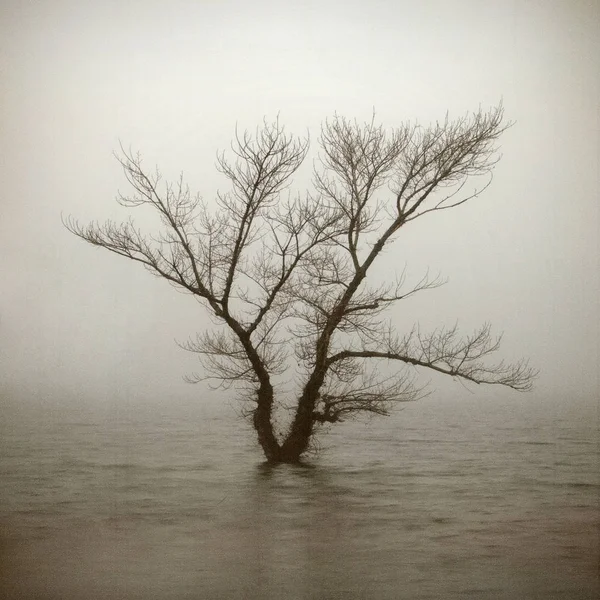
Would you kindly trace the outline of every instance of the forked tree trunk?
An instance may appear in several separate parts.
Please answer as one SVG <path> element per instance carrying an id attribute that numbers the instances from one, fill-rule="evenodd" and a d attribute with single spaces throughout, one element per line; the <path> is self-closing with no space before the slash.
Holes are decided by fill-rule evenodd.
<path id="1" fill-rule="evenodd" d="M 294 420 L 287 436 L 281 445 L 277 441 L 273 428 L 271 411 L 266 402 L 256 408 L 253 417 L 253 424 L 258 436 L 258 440 L 268 462 L 273 464 L 284 463 L 296 464 L 301 461 L 301 456 L 308 448 L 313 431 L 314 423 L 312 403 L 300 403 Z"/>

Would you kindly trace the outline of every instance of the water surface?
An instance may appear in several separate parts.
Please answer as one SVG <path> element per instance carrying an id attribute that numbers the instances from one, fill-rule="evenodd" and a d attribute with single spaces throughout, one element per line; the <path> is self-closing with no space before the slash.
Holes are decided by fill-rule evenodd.
<path id="1" fill-rule="evenodd" d="M 341 425 L 322 438 L 319 451 L 302 467 L 265 467 L 251 432 L 230 408 L 213 406 L 119 409 L 75 409 L 7 405 L 3 410 L 0 465 L 1 593 L 8 598 L 71 599 L 243 599 L 466 599 L 595 599 L 600 596 L 598 515 L 600 491 L 597 408 L 591 403 L 554 403 L 521 397 L 499 404 L 474 400 L 448 401 L 430 399 L 410 405 L 390 418 Z"/>

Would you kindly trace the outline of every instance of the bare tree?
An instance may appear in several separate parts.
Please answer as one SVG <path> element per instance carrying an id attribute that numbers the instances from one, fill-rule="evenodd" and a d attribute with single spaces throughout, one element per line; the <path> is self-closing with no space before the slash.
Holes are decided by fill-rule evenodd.
<path id="1" fill-rule="evenodd" d="M 454 208 L 479 195 L 490 183 L 492 170 L 497 161 L 496 142 L 506 128 L 501 107 L 424 127 L 409 123 L 388 132 L 373 121 L 362 125 L 336 115 L 321 126 L 319 159 L 315 162 L 313 191 L 293 197 L 286 189 L 307 155 L 310 140 L 291 137 L 279 122 L 265 123 L 254 133 L 237 134 L 231 146 L 233 158 L 218 154 L 217 167 L 230 182 L 230 192 L 217 195 L 215 211 L 192 194 L 181 178 L 174 184 L 164 181 L 159 172 L 145 172 L 140 157 L 122 149 L 118 157 L 133 193 L 116 198 L 125 207 L 147 206 L 159 214 L 164 227 L 159 237 L 144 235 L 133 222 L 81 225 L 70 217 L 64 223 L 70 231 L 86 241 L 143 264 L 148 270 L 201 300 L 220 326 L 181 345 L 199 355 L 205 367 L 204 375 L 190 376 L 190 382 L 211 378 L 226 386 L 234 385 L 249 403 L 248 411 L 267 459 L 272 462 L 298 462 L 321 424 L 337 422 L 361 412 L 386 415 L 394 404 L 415 399 L 422 392 L 414 383 L 414 372 L 423 368 L 470 382 L 502 385 L 518 390 L 529 390 L 535 374 L 525 360 L 514 364 L 487 362 L 500 345 L 487 324 L 463 338 L 456 328 L 425 333 L 416 328 L 401 336 L 383 316 L 386 309 L 405 298 L 440 285 L 441 281 L 427 277 L 408 289 L 402 275 L 377 287 L 365 283 L 369 269 L 406 224 L 428 213 Z M 284 432 L 274 430 L 275 379 L 285 373 L 299 385 L 290 425 Z M 483 185 L 467 187 L 472 179 L 484 176 Z M 386 362 L 387 373 L 378 372 L 375 362 Z M 390 375 L 390 365 L 401 367 Z"/>

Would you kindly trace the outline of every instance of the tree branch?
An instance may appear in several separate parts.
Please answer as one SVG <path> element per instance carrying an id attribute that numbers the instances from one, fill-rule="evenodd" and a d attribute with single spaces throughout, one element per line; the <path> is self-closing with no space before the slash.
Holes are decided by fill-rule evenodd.
<path id="1" fill-rule="evenodd" d="M 457 377 L 478 384 L 492 384 L 506 386 L 519 391 L 529 391 L 538 372 L 529 367 L 528 361 L 521 360 L 513 364 L 508 364 L 503 361 L 488 366 L 482 359 L 497 351 L 500 343 L 500 338 L 491 338 L 490 326 L 486 324 L 472 335 L 464 339 L 457 339 L 457 329 L 435 331 L 427 337 L 417 333 L 417 343 L 413 342 L 414 334 L 410 334 L 400 342 L 388 342 L 389 347 L 386 351 L 365 349 L 361 350 L 342 350 L 329 357 L 327 362 L 328 366 L 350 358 L 383 359 L 398 361 L 418 367 L 423 367 L 453 377 Z"/>

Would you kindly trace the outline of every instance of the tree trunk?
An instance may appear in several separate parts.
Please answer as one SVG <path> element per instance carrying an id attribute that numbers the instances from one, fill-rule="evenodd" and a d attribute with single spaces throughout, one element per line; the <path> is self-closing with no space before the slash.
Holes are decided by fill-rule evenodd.
<path id="1" fill-rule="evenodd" d="M 300 462 L 301 456 L 308 448 L 312 432 L 312 428 L 313 422 L 311 417 L 310 421 L 303 418 L 303 426 L 297 430 L 291 430 L 281 447 L 280 454 L 280 460 L 277 462 L 292 463 L 296 463 Z"/>
<path id="2" fill-rule="evenodd" d="M 313 415 L 316 395 L 308 390 L 299 398 L 297 411 L 287 436 L 280 446 L 274 432 L 272 421 L 273 391 L 269 386 L 265 386 L 258 390 L 257 406 L 253 415 L 253 424 L 258 436 L 258 440 L 269 463 L 289 463 L 294 464 L 300 462 L 302 454 L 307 450 L 313 431 L 315 420 Z"/>
<path id="3" fill-rule="evenodd" d="M 281 448 L 275 436 L 271 419 L 272 415 L 273 395 L 273 390 L 263 387 L 258 391 L 257 407 L 254 411 L 253 418 L 253 424 L 258 436 L 258 441 L 262 448 L 268 462 L 274 463 L 281 462 L 280 458 Z"/>
<path id="4" fill-rule="evenodd" d="M 290 431 L 283 444 L 279 444 L 274 434 L 270 412 L 258 407 L 254 412 L 253 423 L 258 436 L 258 440 L 268 462 L 273 464 L 284 463 L 296 464 L 300 462 L 302 454 L 307 450 L 313 430 L 314 421 L 312 411 L 300 414 L 298 412 Z"/>
<path id="5" fill-rule="evenodd" d="M 311 393 L 305 389 L 305 392 L 299 400 L 298 407 L 288 435 L 283 443 L 281 447 L 281 462 L 298 463 L 301 456 L 308 448 L 315 421 L 313 413 L 314 411 L 316 394 Z"/>

